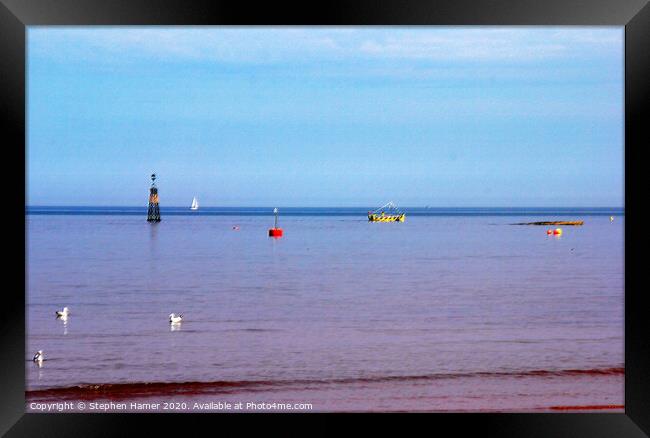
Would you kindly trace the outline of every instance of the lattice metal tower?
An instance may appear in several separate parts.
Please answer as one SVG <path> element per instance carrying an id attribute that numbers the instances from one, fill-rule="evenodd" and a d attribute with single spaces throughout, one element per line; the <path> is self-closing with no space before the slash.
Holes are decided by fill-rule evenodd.
<path id="1" fill-rule="evenodd" d="M 161 220 L 159 208 L 158 190 L 155 183 L 156 176 L 154 172 L 151 176 L 152 183 L 150 189 L 147 220 L 149 222 L 160 222 Z"/>

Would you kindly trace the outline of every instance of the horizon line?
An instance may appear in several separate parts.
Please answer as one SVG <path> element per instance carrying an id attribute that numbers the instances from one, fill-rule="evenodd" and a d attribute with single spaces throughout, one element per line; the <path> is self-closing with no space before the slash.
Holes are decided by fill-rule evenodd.
<path id="1" fill-rule="evenodd" d="M 520 206 L 487 206 L 483 205 L 459 206 L 442 206 L 420 205 L 405 205 L 398 208 L 429 208 L 433 209 L 442 208 L 460 209 L 464 208 L 485 209 L 625 209 L 625 206 L 536 206 L 532 205 Z M 315 206 L 300 205 L 287 206 L 269 204 L 267 205 L 222 205 L 202 206 L 199 208 L 370 208 L 374 206 L 366 205 L 344 206 L 323 205 Z M 147 205 L 83 205 L 49 204 L 39 204 L 29 205 L 25 204 L 25 208 L 147 208 Z M 189 206 L 183 205 L 160 205 L 160 208 L 189 208 Z"/>

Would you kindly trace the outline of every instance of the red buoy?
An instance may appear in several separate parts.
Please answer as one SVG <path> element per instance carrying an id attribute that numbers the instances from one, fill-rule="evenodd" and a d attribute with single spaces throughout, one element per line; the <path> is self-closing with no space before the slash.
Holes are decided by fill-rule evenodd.
<path id="1" fill-rule="evenodd" d="M 273 228 L 269 229 L 268 233 L 269 237 L 279 238 L 283 236 L 283 231 L 282 229 L 278 227 L 278 209 L 276 208 L 275 207 L 273 211 L 275 215 L 275 223 Z"/>

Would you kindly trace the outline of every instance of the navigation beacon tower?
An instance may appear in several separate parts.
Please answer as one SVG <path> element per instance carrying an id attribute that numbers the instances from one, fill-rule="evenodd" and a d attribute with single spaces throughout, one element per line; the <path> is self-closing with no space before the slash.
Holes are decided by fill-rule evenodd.
<path id="1" fill-rule="evenodd" d="M 161 221 L 159 206 L 158 190 L 155 183 L 156 176 L 154 172 L 151 176 L 152 183 L 150 189 L 148 208 L 147 221 L 150 222 L 156 223 Z"/>

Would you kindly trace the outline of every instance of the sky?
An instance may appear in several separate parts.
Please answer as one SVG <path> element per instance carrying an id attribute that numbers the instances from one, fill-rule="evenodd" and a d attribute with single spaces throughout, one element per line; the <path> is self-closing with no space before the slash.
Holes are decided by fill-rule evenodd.
<path id="1" fill-rule="evenodd" d="M 401 206 L 462 207 L 623 207 L 624 192 L 623 27 L 109 27 L 30 27 L 27 36 L 27 117 L 26 184 L 28 205 L 141 206 L 147 203 L 150 173 L 157 173 L 161 206 L 185 206 L 196 196 L 202 206 L 379 206 L 390 200 Z"/>

